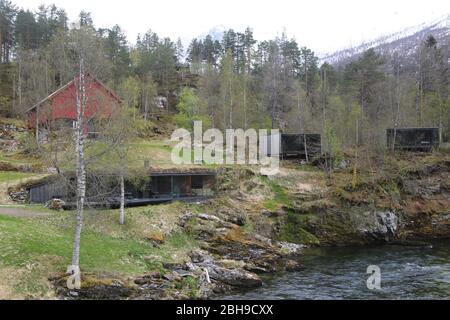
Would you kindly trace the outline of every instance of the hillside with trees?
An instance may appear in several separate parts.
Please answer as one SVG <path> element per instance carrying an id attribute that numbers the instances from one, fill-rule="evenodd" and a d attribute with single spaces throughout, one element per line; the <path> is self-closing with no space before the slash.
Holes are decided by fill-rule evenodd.
<path id="1" fill-rule="evenodd" d="M 417 40 L 414 63 L 406 63 L 401 57 L 406 53 L 397 48 L 390 59 L 376 50 L 368 49 L 351 62 L 336 67 L 326 61 L 321 64 L 313 49 L 304 47 L 285 33 L 276 39 L 260 40 L 254 39 L 251 27 L 241 31 L 226 30 L 220 42 L 210 35 L 192 40 L 188 48 L 184 48 L 180 40 L 161 37 L 150 30 L 139 36 L 134 43 L 127 39 L 121 27 L 117 25 L 107 29 L 97 28 L 89 13 L 81 11 L 78 22 L 70 23 L 63 8 L 42 5 L 36 13 L 17 7 L 10 1 L 1 0 L 1 98 L 0 110 L 3 115 L 21 117 L 26 109 L 72 79 L 76 73 L 78 63 L 72 45 L 79 35 L 90 38 L 95 45 L 92 54 L 103 58 L 96 60 L 97 77 L 117 91 L 139 119 L 146 119 L 159 110 L 156 96 L 167 101 L 166 111 L 170 114 L 182 113 L 178 118 L 181 124 L 184 117 L 208 119 L 207 124 L 217 128 L 278 128 L 285 132 L 311 132 L 334 136 L 342 146 L 362 145 L 370 141 L 370 146 L 377 148 L 384 146 L 384 134 L 387 127 L 433 126 L 443 128 L 443 137 L 447 138 L 450 118 L 449 109 L 449 62 L 448 39 L 427 34 L 426 38 Z M 177 109 L 178 102 L 185 94 L 194 95 L 198 105 L 188 115 Z"/>
<path id="2" fill-rule="evenodd" d="M 214 30 L 183 45 L 181 39 L 170 39 L 145 28 L 136 39 L 128 39 L 121 25 L 99 28 L 89 12 L 81 11 L 75 21 L 69 21 L 65 8 L 43 5 L 34 11 L 16 6 L 12 0 L 0 0 L 0 243 L 0 298 L 123 299 L 205 299 L 234 290 L 260 287 L 264 281 L 257 274 L 302 270 L 298 260 L 306 246 L 337 246 L 399 243 L 409 245 L 411 241 L 448 238 L 450 231 L 450 59 L 448 25 L 430 28 L 384 43 L 380 41 L 322 58 L 285 31 L 273 39 L 256 39 L 251 25 L 243 30 L 225 30 L 220 38 Z M 194 121 L 202 121 L 204 129 L 278 129 L 283 133 L 306 133 L 321 137 L 320 157 L 309 159 L 304 135 L 306 159 L 282 159 L 277 176 L 263 175 L 257 166 L 207 165 L 201 162 L 184 166 L 174 164 L 170 154 L 175 143 L 168 138 L 177 127 L 192 131 Z M 53 94 L 69 91 L 72 105 L 54 104 L 58 107 L 76 108 L 74 117 L 64 118 L 66 126 L 40 139 L 38 108 Z M 395 147 L 396 128 L 431 128 L 440 141 L 423 152 L 398 151 Z M 170 204 L 158 204 L 166 193 L 154 196 L 155 204 L 134 208 L 126 207 L 130 189 L 150 194 L 151 170 L 159 174 L 170 197 Z M 71 183 L 72 208 L 59 198 L 30 205 L 30 187 L 53 187 L 62 181 Z M 179 202 L 182 187 L 204 191 L 198 177 L 203 170 L 214 176 L 213 196 L 205 196 L 198 202 Z M 91 101 L 88 92 L 99 92 L 104 104 L 112 108 L 94 125 L 84 115 Z M 82 268 L 82 287 L 74 291 L 65 284 Z M 386 129 L 394 128 L 394 145 L 387 145 Z M 100 131 L 89 132 L 89 126 L 99 125 Z M 97 91 L 87 90 L 91 84 Z"/>

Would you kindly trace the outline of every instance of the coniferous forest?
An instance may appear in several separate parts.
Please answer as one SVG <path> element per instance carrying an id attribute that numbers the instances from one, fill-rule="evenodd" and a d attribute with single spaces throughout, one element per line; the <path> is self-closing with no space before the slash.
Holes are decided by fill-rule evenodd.
<path id="1" fill-rule="evenodd" d="M 1 0 L 1 60 L 2 64 L 1 111 L 3 115 L 21 116 L 26 109 L 72 79 L 76 73 L 78 63 L 71 46 L 75 37 L 86 37 L 92 45 L 92 62 L 97 76 L 123 97 L 129 107 L 134 109 L 139 118 L 146 119 L 157 110 L 155 97 L 163 97 L 167 102 L 167 112 L 175 115 L 176 122 L 181 126 L 195 119 L 203 120 L 205 126 L 220 128 L 278 128 L 287 133 L 301 132 L 322 133 L 332 149 L 338 146 L 368 145 L 371 149 L 385 146 L 385 129 L 399 127 L 438 127 L 442 129 L 442 139 L 447 139 L 450 119 L 449 106 L 449 43 L 438 43 L 432 34 L 417 44 L 414 61 L 402 59 L 402 52 L 383 56 L 372 48 L 356 56 L 354 60 L 344 65 L 334 65 L 319 59 L 312 48 L 305 47 L 285 32 L 275 39 L 255 39 L 250 25 L 246 30 L 227 30 L 220 41 L 208 35 L 202 39 L 193 39 L 185 49 L 180 40 L 165 38 L 151 31 L 145 31 L 136 39 L 127 39 L 119 25 L 106 29 L 97 28 L 89 12 L 80 12 L 79 21 L 69 22 L 64 9 L 53 6 L 41 6 L 37 12 L 19 8 L 9 1 Z M 180 100 L 195 101 L 195 106 L 189 103 L 177 108 Z"/>

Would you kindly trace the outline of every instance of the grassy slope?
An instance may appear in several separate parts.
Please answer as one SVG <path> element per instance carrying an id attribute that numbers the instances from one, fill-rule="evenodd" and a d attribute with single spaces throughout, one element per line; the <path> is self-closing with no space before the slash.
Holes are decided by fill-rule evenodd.
<path id="1" fill-rule="evenodd" d="M 153 270 L 161 270 L 163 262 L 175 262 L 187 259 L 186 253 L 198 245 L 191 236 L 181 231 L 176 224 L 179 214 L 186 208 L 187 204 L 173 203 L 173 204 L 127 209 L 125 226 L 118 225 L 118 212 L 113 210 L 105 211 L 87 211 L 82 237 L 80 262 L 83 272 L 108 272 L 121 275 L 134 275 Z M 0 215 L 0 291 L 0 298 L 22 297 L 36 297 L 49 298 L 50 286 L 48 278 L 53 273 L 63 272 L 70 263 L 75 216 L 74 212 L 51 213 L 46 218 L 17 218 Z M 128 160 L 131 167 L 142 168 L 145 160 L 149 159 L 151 166 L 164 168 L 171 167 L 171 143 L 168 141 L 139 139 L 130 144 Z M 0 171 L 0 205 L 8 204 L 6 191 L 8 187 L 45 176 L 40 174 L 9 171 Z M 17 166 L 23 165 L 46 164 L 43 159 L 28 157 L 19 151 L 10 153 L 1 152 L 0 161 Z M 17 120 L 0 118 L 0 123 L 12 124 L 23 128 L 24 122 Z M 39 212 L 48 212 L 41 206 L 32 206 L 26 205 L 19 208 Z M 149 239 L 165 239 L 164 243 L 159 247 L 154 247 Z M 90 146 L 94 143 L 93 152 L 100 152 L 105 146 L 89 141 Z M 110 165 L 111 159 L 105 156 L 104 163 L 99 162 L 99 166 Z M 65 158 L 60 153 L 59 158 Z M 17 133 L 18 137 L 24 133 Z"/>
<path id="2" fill-rule="evenodd" d="M 0 171 L 0 183 L 12 183 L 17 182 L 21 180 L 35 176 L 37 175 L 32 173 L 27 173 L 8 171 Z"/>
<path id="3" fill-rule="evenodd" d="M 135 275 L 149 271 L 162 269 L 162 262 L 178 262 L 186 259 L 186 253 L 197 245 L 191 236 L 178 229 L 173 221 L 185 205 L 178 203 L 142 208 L 128 209 L 126 214 L 127 224 L 123 226 L 118 225 L 118 212 L 113 210 L 105 211 L 87 211 L 85 218 L 85 226 L 82 236 L 80 264 L 83 272 L 100 272 L 121 275 Z M 50 285 L 47 278 L 52 274 L 62 272 L 70 264 L 75 216 L 74 212 L 51 213 L 47 218 L 17 218 L 0 216 L 0 275 L 6 273 L 17 273 L 15 278 L 0 277 L 0 298 L 19 297 L 48 297 Z M 155 248 L 148 239 L 165 238 L 164 244 Z"/>
<path id="4" fill-rule="evenodd" d="M 304 171 L 295 170 L 290 170 L 284 176 L 271 179 L 263 177 L 263 182 L 269 187 L 273 194 L 273 197 L 269 197 L 263 201 L 264 207 L 271 212 L 275 212 L 281 209 L 287 212 L 287 220 L 282 224 L 277 236 L 277 240 L 302 244 L 318 244 L 319 240 L 312 234 L 304 229 L 305 219 L 308 219 L 309 215 L 300 215 L 289 209 L 295 206 L 296 197 L 295 193 L 299 191 L 299 189 L 307 187 L 310 193 L 309 186 L 314 185 L 320 185 L 323 181 L 323 176 L 320 170 L 308 168 Z"/>
<path id="5" fill-rule="evenodd" d="M 81 257 L 82 271 L 95 272 L 109 272 L 122 275 L 131 275 L 162 268 L 162 262 L 181 261 L 187 258 L 186 253 L 198 245 L 191 236 L 182 232 L 175 224 L 180 213 L 186 210 L 208 212 L 214 212 L 213 208 L 207 208 L 193 204 L 174 204 L 127 209 L 125 226 L 121 226 L 117 223 L 118 211 L 107 211 L 87 212 L 85 219 L 85 225 L 82 238 Z M 417 170 L 433 164 L 448 161 L 448 155 L 444 158 L 440 154 L 420 156 L 412 161 L 408 158 L 385 159 L 385 172 L 380 171 L 375 175 L 365 171 L 359 172 L 356 190 L 352 190 L 352 170 L 335 172 L 331 181 L 325 181 L 323 174 L 319 169 L 307 166 L 295 166 L 283 169 L 283 174 L 273 179 L 261 178 L 260 182 L 266 187 L 254 191 L 252 206 L 247 208 L 244 203 L 237 202 L 237 208 L 253 212 L 259 216 L 263 208 L 274 212 L 284 207 L 288 214 L 286 223 L 282 225 L 278 236 L 279 240 L 301 243 L 317 243 L 318 239 L 306 229 L 307 219 L 317 219 L 316 209 L 309 211 L 308 203 L 315 205 L 319 204 L 316 199 L 304 200 L 302 194 L 316 194 L 323 190 L 331 191 L 339 198 L 347 197 L 366 199 L 374 196 L 378 201 L 380 196 L 374 192 L 365 193 L 366 186 L 376 184 L 384 188 L 381 193 L 391 193 L 390 186 L 378 182 L 387 177 L 390 182 L 398 175 Z M 48 297 L 50 290 L 47 278 L 53 273 L 64 271 L 70 261 L 72 245 L 74 216 L 74 212 L 50 213 L 48 218 L 13 218 L 0 216 L 0 297 Z M 152 166 L 163 167 L 171 167 L 170 156 L 170 143 L 166 141 L 141 139 L 132 143 L 129 158 L 132 167 L 142 167 L 144 159 L 149 159 Z M 25 174 L 0 173 L 0 180 L 17 181 L 29 177 Z M 16 154 L 4 157 L 17 163 L 27 163 L 36 161 Z M 148 238 L 165 238 L 165 243 L 158 248 L 152 246 Z M 300 205 L 305 212 L 300 215 L 288 209 Z M 246 182 L 232 180 L 230 184 L 232 189 Z M 247 231 L 252 232 L 254 226 L 250 221 L 245 227 Z M 225 202 L 230 202 L 231 198 L 224 196 Z M 31 206 L 30 210 L 45 210 Z M 223 208 L 217 200 L 218 210 Z M 244 186 L 238 189 L 245 190 Z"/>
<path id="6" fill-rule="evenodd" d="M 386 177 L 390 180 L 397 178 L 390 173 L 395 172 L 400 175 L 406 172 L 421 170 L 427 166 L 448 162 L 448 156 L 436 155 L 419 156 L 413 163 L 407 160 L 385 161 L 385 172 L 379 172 L 380 177 L 374 177 L 370 174 L 361 172 L 358 178 L 357 190 L 349 191 L 352 181 L 352 171 L 348 170 L 334 173 L 332 180 L 327 181 L 321 170 L 301 167 L 283 168 L 279 176 L 270 179 L 256 176 L 247 179 L 235 174 L 229 182 L 231 190 L 238 188 L 247 198 L 244 202 L 236 200 L 223 194 L 213 202 L 215 206 L 179 203 L 127 209 L 125 227 L 117 224 L 118 210 L 100 211 L 90 211 L 86 212 L 81 251 L 81 267 L 84 272 L 107 272 L 120 275 L 135 275 L 154 270 L 162 270 L 162 262 L 178 262 L 187 260 L 187 253 L 198 245 L 191 235 L 184 233 L 176 224 L 180 214 L 185 211 L 213 213 L 226 207 L 250 212 L 253 207 L 256 220 L 248 222 L 244 228 L 246 232 L 258 232 L 258 224 L 262 210 L 276 211 L 282 208 L 287 212 L 286 223 L 282 224 L 277 236 L 279 240 L 291 242 L 315 244 L 319 241 L 307 228 L 308 220 L 318 218 L 317 212 L 330 204 L 316 199 L 322 191 L 327 199 L 331 195 L 330 191 L 339 198 L 344 196 L 336 191 L 345 190 L 355 196 L 373 184 L 375 179 L 376 185 L 385 186 L 381 182 Z M 74 218 L 74 212 L 53 213 L 47 218 L 12 218 L 0 216 L 0 297 L 41 297 L 48 298 L 51 291 L 48 280 L 50 274 L 64 271 L 70 261 L 72 245 Z M 155 248 L 148 239 L 165 239 L 164 245 Z M 339 229 L 336 225 L 332 225 L 331 233 Z M 294 212 L 293 209 L 301 209 L 303 213 Z M 264 218 L 263 224 L 272 218 Z M 343 223 L 337 216 L 337 223 Z M 221 186 L 227 185 L 225 180 Z M 34 206 L 29 210 L 37 210 Z M 379 196 L 372 191 L 373 196 Z"/>

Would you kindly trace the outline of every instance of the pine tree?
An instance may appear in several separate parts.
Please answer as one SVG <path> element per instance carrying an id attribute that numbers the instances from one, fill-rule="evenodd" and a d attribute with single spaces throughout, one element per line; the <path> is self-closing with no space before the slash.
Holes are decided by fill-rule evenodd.
<path id="1" fill-rule="evenodd" d="M 15 5 L 13 5 L 10 1 L 6 0 L 0 0 L 0 63 L 5 63 L 9 62 L 11 53 L 14 43 L 14 21 L 16 14 L 17 10 Z"/>

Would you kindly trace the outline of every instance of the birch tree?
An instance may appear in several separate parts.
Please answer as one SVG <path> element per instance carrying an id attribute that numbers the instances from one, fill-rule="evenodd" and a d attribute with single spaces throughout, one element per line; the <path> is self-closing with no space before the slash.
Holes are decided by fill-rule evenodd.
<path id="1" fill-rule="evenodd" d="M 103 51 L 98 39 L 92 29 L 87 27 L 82 27 L 79 29 L 72 30 L 71 41 L 71 51 L 78 61 L 78 71 L 75 80 L 76 120 L 73 136 L 73 140 L 75 152 L 76 192 L 76 221 L 72 255 L 72 263 L 67 272 L 80 276 L 79 262 L 80 260 L 80 246 L 83 223 L 83 218 L 86 201 L 86 177 L 87 173 L 86 166 L 90 160 L 92 163 L 93 156 L 87 157 L 85 152 L 86 144 L 86 131 L 88 119 L 86 117 L 85 112 L 90 98 L 96 98 L 88 96 L 89 89 L 92 85 L 93 79 L 88 73 L 98 73 L 107 69 L 104 64 Z"/>
<path id="2" fill-rule="evenodd" d="M 125 194 L 125 178 L 129 173 L 129 168 L 128 153 L 130 144 L 128 143 L 132 140 L 134 133 L 132 129 L 133 122 L 130 120 L 132 120 L 128 110 L 124 109 L 118 113 L 117 117 L 114 122 L 115 125 L 113 130 L 117 132 L 119 142 L 116 151 L 118 158 L 118 163 L 119 167 L 118 170 L 119 174 L 120 194 L 119 224 L 124 225 L 125 223 L 125 207 L 126 203 Z"/>
<path id="3" fill-rule="evenodd" d="M 80 60 L 80 64 L 79 75 L 76 84 L 76 106 L 77 118 L 74 137 L 76 150 L 76 168 L 77 190 L 77 211 L 75 232 L 75 236 L 73 244 L 72 262 L 72 266 L 76 266 L 79 267 L 80 247 L 81 234 L 83 222 L 83 217 L 86 192 L 86 177 L 85 160 L 84 147 L 85 143 L 84 130 L 84 113 L 87 104 L 86 87 L 86 76 L 84 63 L 84 59 L 81 55 Z"/>

